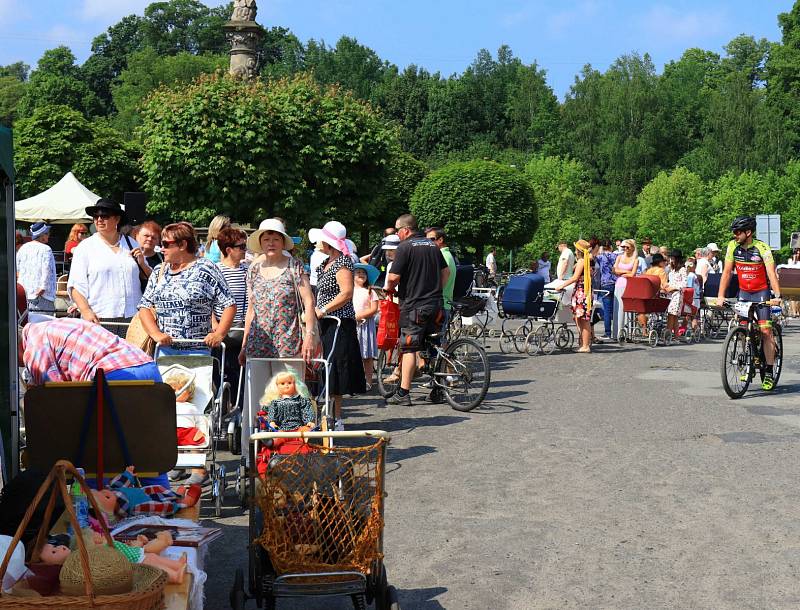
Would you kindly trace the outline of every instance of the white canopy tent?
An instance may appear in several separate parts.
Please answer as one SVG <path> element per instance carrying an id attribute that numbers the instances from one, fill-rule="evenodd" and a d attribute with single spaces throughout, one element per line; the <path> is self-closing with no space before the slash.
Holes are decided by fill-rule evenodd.
<path id="1" fill-rule="evenodd" d="M 96 203 L 100 196 L 93 193 L 77 180 L 72 172 L 68 172 L 60 181 L 50 188 L 43 192 L 30 198 L 16 202 L 15 209 L 15 220 L 23 222 L 29 222 L 46 221 L 50 223 L 67 224 L 91 220 L 85 212 L 85 208 Z"/>

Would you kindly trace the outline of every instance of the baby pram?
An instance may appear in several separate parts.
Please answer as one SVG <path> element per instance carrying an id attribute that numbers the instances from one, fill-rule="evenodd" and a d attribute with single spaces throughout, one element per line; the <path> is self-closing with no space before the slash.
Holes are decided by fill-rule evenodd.
<path id="1" fill-rule="evenodd" d="M 725 303 L 731 307 L 722 307 L 722 302 L 713 307 L 709 306 L 717 300 L 722 275 L 718 273 L 709 273 L 704 286 L 704 297 L 702 301 L 702 307 L 707 320 L 708 334 L 713 337 L 718 337 L 727 333 L 728 327 L 736 318 L 733 312 L 733 306 L 738 300 L 739 287 L 737 274 L 731 274 L 724 297 Z"/>
<path id="2" fill-rule="evenodd" d="M 214 382 L 215 368 L 222 371 L 221 364 L 225 356 L 225 343 L 220 345 L 221 358 L 200 354 L 164 355 L 156 348 L 155 359 L 164 382 L 173 387 L 176 395 L 176 403 L 178 446 L 178 457 L 175 470 L 206 469 L 210 480 L 210 494 L 214 507 L 215 516 L 219 516 L 226 486 L 226 469 L 224 464 L 217 462 L 217 446 L 223 437 L 223 404 L 226 396 L 224 384 Z M 199 341 L 176 339 L 172 342 L 177 346 L 190 344 L 196 346 Z"/>
<path id="3" fill-rule="evenodd" d="M 488 324 L 493 320 L 487 308 L 488 298 L 476 293 L 476 285 L 474 279 L 474 265 L 458 265 L 456 272 L 456 277 L 451 305 L 451 316 L 448 331 L 450 341 L 454 340 L 461 336 L 468 336 L 477 339 L 483 337 L 485 342 Z"/>
<path id="4" fill-rule="evenodd" d="M 527 350 L 528 340 L 536 342 L 536 351 L 538 351 L 539 339 L 538 335 L 532 336 L 535 321 L 552 321 L 561 303 L 562 296 L 558 296 L 554 299 L 545 297 L 544 284 L 544 278 L 536 274 L 524 274 L 510 277 L 502 296 L 502 304 L 504 315 L 501 327 L 500 348 L 503 353 L 509 353 L 512 348 L 521 354 Z M 516 324 L 516 328 L 512 332 L 511 327 Z"/>
<path id="5" fill-rule="evenodd" d="M 640 276 L 627 278 L 622 298 L 625 321 L 624 327 L 619 331 L 618 338 L 619 343 L 632 342 L 636 343 L 646 341 L 653 347 L 668 340 L 664 315 L 670 302 L 668 298 L 660 297 L 660 280 L 657 276 L 649 275 Z M 637 318 L 638 313 L 648 315 L 647 327 L 642 328 Z"/>

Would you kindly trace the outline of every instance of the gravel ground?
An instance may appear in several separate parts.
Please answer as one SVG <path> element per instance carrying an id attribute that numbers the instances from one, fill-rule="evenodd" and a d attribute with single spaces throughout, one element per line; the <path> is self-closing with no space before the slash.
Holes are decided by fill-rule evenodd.
<path id="1" fill-rule="evenodd" d="M 401 606 L 406 609 L 601 608 L 780 608 L 800 605 L 800 521 L 797 473 L 800 469 L 800 331 L 796 321 L 785 336 L 786 363 L 778 389 L 769 395 L 754 389 L 739 401 L 728 400 L 721 387 L 719 371 L 721 341 L 664 347 L 601 345 L 591 355 L 557 352 L 548 356 L 501 355 L 490 342 L 493 381 L 485 406 L 467 414 L 418 401 L 411 407 L 380 408 L 376 396 L 354 399 L 346 405 L 347 426 L 354 429 L 381 428 L 393 433 L 388 456 L 385 549 L 390 581 L 400 589 Z M 207 608 L 226 609 L 235 567 L 247 568 L 247 518 L 230 497 L 222 517 L 214 521 L 225 529 L 225 536 L 212 544 L 208 561 Z M 280 600 L 277 608 L 351 608 L 349 599 Z"/>

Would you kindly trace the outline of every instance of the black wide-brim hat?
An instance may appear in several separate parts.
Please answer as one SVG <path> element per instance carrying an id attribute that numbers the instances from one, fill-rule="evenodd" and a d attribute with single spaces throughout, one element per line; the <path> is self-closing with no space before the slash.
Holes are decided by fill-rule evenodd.
<path id="1" fill-rule="evenodd" d="M 87 215 L 92 216 L 98 212 L 104 211 L 112 215 L 120 216 L 120 220 L 119 225 L 121 226 L 127 224 L 127 217 L 123 209 L 120 204 L 107 199 L 100 198 L 94 206 L 85 207 L 85 211 Z"/>

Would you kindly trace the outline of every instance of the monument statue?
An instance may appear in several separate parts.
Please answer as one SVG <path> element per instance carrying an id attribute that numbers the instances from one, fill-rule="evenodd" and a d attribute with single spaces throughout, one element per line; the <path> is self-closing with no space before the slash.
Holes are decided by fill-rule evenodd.
<path id="1" fill-rule="evenodd" d="M 258 72 L 259 45 L 263 34 L 263 29 L 255 21 L 257 10 L 256 0 L 234 0 L 231 18 L 223 27 L 225 31 L 227 40 L 231 44 L 229 73 L 237 77 L 248 79 L 256 77 Z"/>

